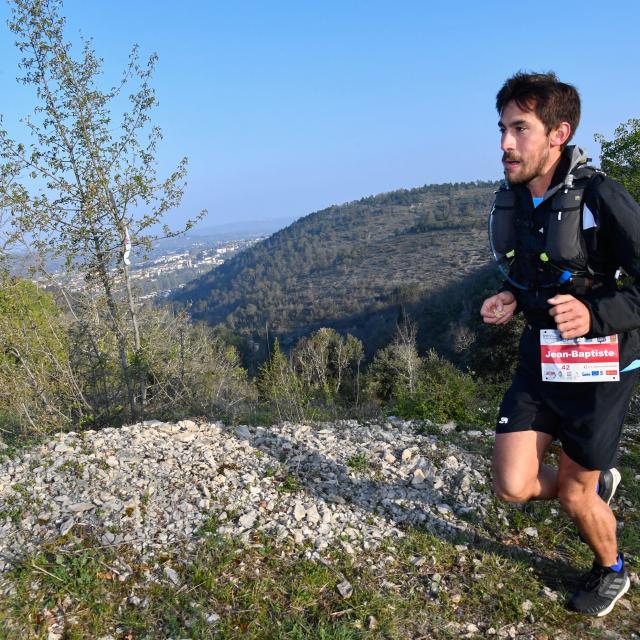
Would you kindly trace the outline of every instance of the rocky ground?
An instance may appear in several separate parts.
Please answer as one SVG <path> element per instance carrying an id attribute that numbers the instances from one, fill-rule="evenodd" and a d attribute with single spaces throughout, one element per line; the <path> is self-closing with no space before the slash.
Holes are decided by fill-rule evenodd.
<path id="1" fill-rule="evenodd" d="M 39 445 L 8 456 L 0 466 L 0 599 L 12 604 L 0 616 L 0 637 L 4 624 L 9 637 L 130 639 L 137 638 L 305 638 L 309 637 L 344 638 L 425 638 L 484 637 L 569 640 L 575 637 L 637 640 L 637 503 L 638 428 L 630 429 L 621 449 L 624 480 L 615 506 L 635 587 L 605 622 L 568 618 L 563 603 L 572 586 L 574 566 L 591 561 L 588 549 L 579 543 L 573 526 L 552 502 L 523 507 L 499 505 L 490 491 L 489 456 L 494 432 L 391 419 L 363 423 L 352 420 L 315 424 L 282 423 L 267 427 L 228 426 L 221 423 L 182 421 L 177 424 L 149 421 L 116 429 L 60 434 Z"/>
<path id="2" fill-rule="evenodd" d="M 307 555 L 317 557 L 337 543 L 349 554 L 373 548 L 384 538 L 402 537 L 401 523 L 420 524 L 434 530 L 467 529 L 470 512 L 481 517 L 489 498 L 486 459 L 440 441 L 436 435 L 418 435 L 410 423 L 394 420 L 384 423 L 362 425 L 353 420 L 315 426 L 284 423 L 265 428 L 184 421 L 172 424 L 150 421 L 117 429 L 62 434 L 0 466 L 0 572 L 10 567 L 14 559 L 37 549 L 43 542 L 88 530 L 105 545 L 131 544 L 144 557 L 151 557 L 164 547 L 192 540 L 205 522 L 215 517 L 220 533 L 247 539 L 253 529 L 308 547 Z M 469 431 L 465 435 L 473 440 L 488 437 L 480 431 Z"/>

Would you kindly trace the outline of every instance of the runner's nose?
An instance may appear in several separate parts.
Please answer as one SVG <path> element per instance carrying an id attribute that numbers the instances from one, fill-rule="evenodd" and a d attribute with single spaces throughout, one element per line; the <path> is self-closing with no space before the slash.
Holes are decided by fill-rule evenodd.
<path id="1" fill-rule="evenodd" d="M 503 152 L 509 151 L 515 148 L 514 140 L 514 136 L 509 133 L 506 129 L 501 135 L 501 148 Z"/>

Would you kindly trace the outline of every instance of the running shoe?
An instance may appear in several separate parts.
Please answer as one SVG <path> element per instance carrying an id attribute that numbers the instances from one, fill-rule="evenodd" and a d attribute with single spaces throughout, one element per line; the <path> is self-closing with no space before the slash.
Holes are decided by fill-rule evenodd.
<path id="1" fill-rule="evenodd" d="M 614 496 L 621 479 L 621 474 L 615 467 L 601 472 L 599 478 L 598 494 L 608 505 Z"/>
<path id="2" fill-rule="evenodd" d="M 617 572 L 608 567 L 603 567 L 594 561 L 591 571 L 585 576 L 582 587 L 572 595 L 568 603 L 568 608 L 579 613 L 598 617 L 602 617 L 610 613 L 616 603 L 628 590 L 630 586 L 630 579 L 623 562 L 622 570 Z"/>

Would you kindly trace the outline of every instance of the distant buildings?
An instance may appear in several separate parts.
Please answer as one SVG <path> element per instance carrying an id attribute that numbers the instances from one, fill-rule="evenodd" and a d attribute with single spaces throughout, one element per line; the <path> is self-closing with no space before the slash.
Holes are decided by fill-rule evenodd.
<path id="1" fill-rule="evenodd" d="M 174 289 L 182 287 L 186 282 L 220 265 L 237 253 L 264 239 L 263 237 L 249 239 L 230 241 L 213 247 L 195 243 L 189 250 L 169 253 L 151 259 L 136 263 L 135 248 L 132 257 L 132 264 L 130 268 L 130 276 L 133 286 L 138 285 L 144 295 L 139 295 L 140 300 L 152 299 L 161 296 L 166 298 Z M 73 274 L 56 272 L 53 275 L 58 285 L 77 290 L 85 286 L 84 274 L 80 273 Z M 172 288 L 166 288 L 167 276 L 174 283 Z"/>

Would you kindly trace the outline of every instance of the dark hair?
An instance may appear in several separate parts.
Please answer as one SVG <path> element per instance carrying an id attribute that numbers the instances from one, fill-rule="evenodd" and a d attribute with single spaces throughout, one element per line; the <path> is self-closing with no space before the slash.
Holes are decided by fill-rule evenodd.
<path id="1" fill-rule="evenodd" d="M 496 97 L 496 107 L 499 115 L 510 101 L 515 101 L 519 108 L 526 111 L 532 111 L 544 124 L 548 132 L 557 127 L 563 122 L 569 122 L 571 129 L 570 140 L 578 126 L 580 118 L 580 97 L 575 87 L 569 84 L 560 82 L 553 72 L 544 73 L 529 73 L 519 72 L 506 80 Z"/>

